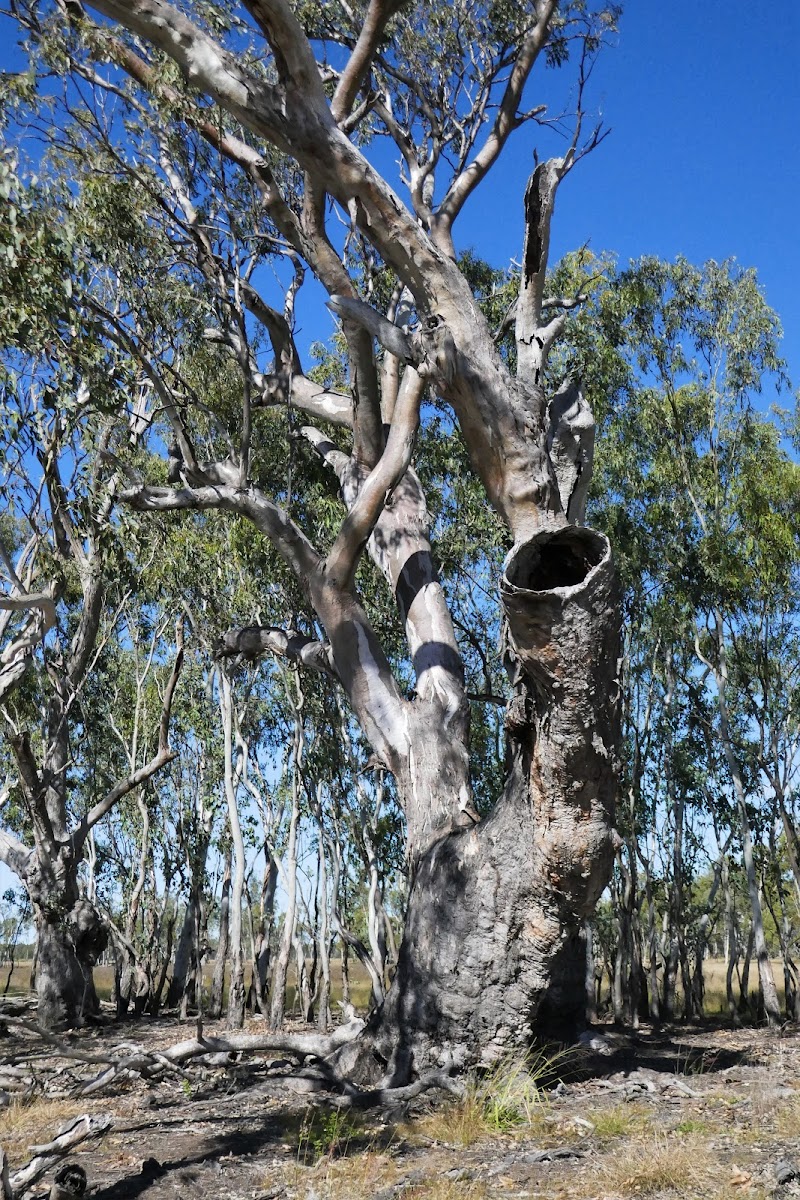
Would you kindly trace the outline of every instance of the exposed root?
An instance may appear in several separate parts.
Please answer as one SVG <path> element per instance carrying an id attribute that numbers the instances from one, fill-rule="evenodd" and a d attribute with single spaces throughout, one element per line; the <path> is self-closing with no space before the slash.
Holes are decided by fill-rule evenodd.
<path id="1" fill-rule="evenodd" d="M 459 1098 L 464 1096 L 464 1088 L 458 1079 L 444 1071 L 430 1071 L 412 1083 L 397 1087 L 380 1087 L 366 1090 L 362 1090 L 346 1080 L 341 1081 L 344 1091 L 342 1095 L 331 1098 L 331 1104 L 340 1108 L 366 1109 L 374 1107 L 388 1107 L 408 1101 L 427 1091 L 436 1089 L 445 1091 Z"/>
<path id="2" fill-rule="evenodd" d="M 198 1036 L 177 1043 L 161 1051 L 146 1051 L 140 1046 L 123 1043 L 101 1054 L 66 1044 L 61 1039 L 29 1022 L 12 1018 L 8 1023 L 34 1034 L 51 1047 L 54 1057 L 103 1067 L 99 1074 L 88 1081 L 81 1080 L 77 1092 L 80 1097 L 99 1094 L 126 1080 L 136 1078 L 154 1080 L 168 1073 L 187 1075 L 184 1065 L 194 1062 L 201 1066 L 231 1066 L 239 1054 L 277 1051 L 299 1060 L 313 1059 L 313 1067 L 294 1076 L 316 1090 L 329 1093 L 329 1102 L 337 1108 L 362 1109 L 392 1106 L 406 1102 L 429 1090 L 438 1089 L 459 1097 L 463 1095 L 463 1087 L 456 1077 L 443 1070 L 433 1070 L 402 1086 L 359 1087 L 348 1075 L 340 1072 L 335 1065 L 338 1050 L 358 1040 L 366 1022 L 355 1017 L 328 1035 L 273 1032 L 256 1034 L 234 1033 L 224 1036 L 205 1036 L 198 1022 Z"/>

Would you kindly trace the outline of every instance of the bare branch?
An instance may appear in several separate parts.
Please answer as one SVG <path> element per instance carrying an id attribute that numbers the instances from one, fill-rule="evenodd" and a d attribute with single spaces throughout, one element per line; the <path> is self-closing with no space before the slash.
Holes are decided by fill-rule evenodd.
<path id="1" fill-rule="evenodd" d="M 352 428 L 353 416 L 353 407 L 351 398 L 322 386 L 301 375 L 290 376 L 284 375 L 262 376 L 260 381 L 263 388 L 261 403 L 266 406 L 274 404 L 289 404 L 314 417 L 344 428 Z"/>
<path id="2" fill-rule="evenodd" d="M 385 181 L 335 124 L 326 102 L 310 47 L 288 5 L 277 0 L 253 5 L 273 47 L 279 76 L 286 79 L 285 87 L 273 87 L 245 69 L 236 55 L 228 52 L 166 0 L 136 0 L 131 5 L 117 0 L 95 0 L 94 8 L 122 24 L 173 58 L 191 86 L 201 89 L 250 130 L 294 157 L 321 187 L 347 208 L 353 204 L 357 224 L 416 293 L 427 294 L 444 268 L 444 260 Z"/>
<path id="3" fill-rule="evenodd" d="M 434 218 L 434 237 L 449 243 L 452 224 L 469 196 L 487 174 L 499 156 L 511 133 L 517 126 L 519 106 L 526 83 L 540 52 L 547 41 L 551 22 L 557 6 L 556 0 L 538 0 L 536 7 L 536 24 L 520 46 L 491 130 L 475 158 L 451 185 Z"/>
<path id="4" fill-rule="evenodd" d="M 273 348 L 277 364 L 283 369 L 299 374 L 301 370 L 300 360 L 291 329 L 284 315 L 266 303 L 249 282 L 241 281 L 242 296 L 247 307 L 268 332 Z"/>
<path id="5" fill-rule="evenodd" d="M 381 459 L 366 480 L 342 525 L 326 561 L 326 574 L 344 588 L 350 588 L 359 557 L 393 489 L 404 475 L 410 463 L 419 420 L 419 409 L 426 382 L 413 367 L 408 366 L 404 375 L 385 449 Z"/>
<path id="6" fill-rule="evenodd" d="M 0 829 L 0 860 L 21 879 L 25 879 L 27 870 L 33 859 L 33 852 L 7 831 Z"/>
<path id="7" fill-rule="evenodd" d="M 348 117 L 359 90 L 367 75 L 388 21 L 402 6 L 403 0 L 370 0 L 362 28 L 347 64 L 341 74 L 331 104 L 331 109 L 334 119 L 340 123 Z"/>
<path id="8" fill-rule="evenodd" d="M 411 339 L 397 326 L 368 304 L 354 297 L 333 295 L 328 303 L 328 307 L 342 317 L 356 322 L 376 338 L 387 351 L 407 363 L 418 363 L 420 357 Z"/>
<path id="9" fill-rule="evenodd" d="M 527 185 L 525 196 L 525 233 L 520 291 L 516 311 L 516 337 L 518 356 L 518 376 L 538 384 L 546 358 L 546 353 L 555 335 L 554 331 L 545 345 L 541 328 L 542 310 L 550 241 L 550 230 L 557 188 L 568 167 L 565 158 L 553 158 L 537 165 Z"/>
<path id="10" fill-rule="evenodd" d="M 216 657 L 241 657 L 250 660 L 269 654 L 284 658 L 293 663 L 314 668 L 338 680 L 339 676 L 335 668 L 330 645 L 304 635 L 293 629 L 286 630 L 276 626 L 249 626 L 241 629 L 227 632 L 219 639 L 214 648 Z"/>
<path id="11" fill-rule="evenodd" d="M 306 536 L 281 508 L 268 499 L 255 487 L 244 490 L 228 485 L 176 488 L 145 486 L 127 489 L 120 493 L 120 499 L 139 511 L 205 511 L 211 509 L 220 509 L 236 512 L 248 517 L 273 543 L 288 565 L 295 571 L 302 586 L 306 586 L 311 575 L 321 567 L 321 558 Z"/>
<path id="12" fill-rule="evenodd" d="M 21 611 L 33 608 L 40 610 L 45 626 L 44 632 L 53 627 L 56 621 L 56 611 L 52 595 L 48 592 L 34 594 L 26 593 L 16 596 L 0 596 L 0 610 Z"/>
<path id="13" fill-rule="evenodd" d="M 282 88 L 302 95 L 305 103 L 323 120 L 330 121 L 330 112 L 315 58 L 303 30 L 289 5 L 282 0 L 244 0 L 245 6 L 255 19 L 268 40 L 275 58 L 275 65 Z"/>
<path id="14" fill-rule="evenodd" d="M 30 661 L 31 652 L 38 643 L 42 642 L 49 631 L 55 627 L 57 617 L 53 597 L 50 592 L 36 593 L 23 592 L 20 596 L 0 596 L 0 610 L 10 614 L 16 611 L 27 611 L 28 615 L 20 631 L 0 652 L 0 700 L 9 694 L 23 676 Z M 5 619 L 0 627 L 0 631 L 4 632 Z"/>
<path id="15" fill-rule="evenodd" d="M 159 729 L 159 740 L 157 753 L 150 761 L 115 784 L 107 793 L 83 818 L 72 835 L 72 839 L 76 854 L 80 854 L 90 830 L 126 795 L 147 781 L 176 757 L 176 752 L 170 751 L 168 734 L 172 703 L 183 663 L 182 623 L 178 622 L 176 633 L 178 652 L 165 690 Z"/>
<path id="16" fill-rule="evenodd" d="M 301 430 L 302 435 L 312 444 L 319 455 L 333 470 L 342 485 L 344 483 L 350 463 L 350 457 L 339 449 L 317 429 L 305 425 Z"/>

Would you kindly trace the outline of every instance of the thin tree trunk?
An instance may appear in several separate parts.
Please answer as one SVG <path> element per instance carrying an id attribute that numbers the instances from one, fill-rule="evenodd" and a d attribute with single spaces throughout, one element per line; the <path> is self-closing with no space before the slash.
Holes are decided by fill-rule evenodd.
<path id="1" fill-rule="evenodd" d="M 750 997 L 749 977 L 755 937 L 754 929 L 751 923 L 748 936 L 743 964 L 740 975 L 739 984 L 740 988 L 739 1009 L 740 1013 L 747 1013 L 752 1015 L 752 1008 Z"/>
<path id="2" fill-rule="evenodd" d="M 352 1005 L 349 969 L 349 946 L 345 940 L 341 938 L 341 971 L 342 993 L 342 1005 L 346 1008 Z"/>
<path id="3" fill-rule="evenodd" d="M 230 842 L 226 846 L 220 904 L 219 927 L 219 935 L 208 1007 L 209 1018 L 218 1019 L 221 1015 L 223 1006 L 225 978 L 229 955 L 229 929 L 232 849 Z"/>
<path id="4" fill-rule="evenodd" d="M 269 1023 L 271 1029 L 277 1030 L 283 1027 L 285 1011 L 285 1000 L 288 969 L 293 944 L 297 899 L 297 834 L 300 812 L 301 774 L 305 741 L 303 725 L 303 694 L 299 679 L 295 682 L 297 691 L 294 715 L 294 728 L 292 758 L 292 778 L 291 785 L 292 803 L 284 870 L 287 898 L 284 925 L 274 965 L 271 992 Z"/>
<path id="5" fill-rule="evenodd" d="M 729 1014 L 734 1023 L 738 1023 L 738 1012 L 733 990 L 733 977 L 738 961 L 739 954 L 735 912 L 735 905 L 733 891 L 730 880 L 728 855 L 724 854 L 722 861 L 722 883 L 724 896 L 726 941 L 726 1001 Z"/>
<path id="6" fill-rule="evenodd" d="M 237 802 L 237 787 L 239 773 L 234 766 L 234 740 L 233 733 L 234 717 L 232 692 L 230 678 L 224 670 L 219 675 L 220 693 L 220 705 L 224 736 L 224 780 L 229 822 L 233 847 L 233 873 L 231 889 L 229 927 L 230 978 L 227 1014 L 228 1028 L 241 1028 L 244 1023 L 245 1002 L 244 969 L 242 942 L 242 908 L 245 868 L 245 852 Z"/>
<path id="7" fill-rule="evenodd" d="M 643 861 L 645 884 L 645 900 L 647 908 L 647 938 L 649 961 L 648 966 L 649 988 L 649 1018 L 655 1024 L 660 1023 L 660 994 L 658 974 L 659 945 L 658 940 L 657 916 L 654 891 L 651 872 L 651 863 L 649 855 Z"/>
<path id="8" fill-rule="evenodd" d="M 259 927 L 254 952 L 253 975 L 249 1004 L 252 1011 L 259 1011 L 266 1016 L 267 1010 L 267 997 L 271 950 L 271 942 L 274 923 L 274 901 L 278 875 L 277 865 L 268 845 L 265 842 L 264 851 L 266 861 L 261 890 L 259 913 Z"/>
<path id="9" fill-rule="evenodd" d="M 320 968 L 320 984 L 317 999 L 317 1024 L 319 1029 L 326 1032 L 331 1022 L 330 999 L 331 986 L 330 965 L 330 925 L 327 868 L 325 853 L 325 845 L 321 827 L 321 798 L 318 791 L 317 799 L 320 811 L 320 826 L 317 839 L 318 871 L 319 920 L 317 934 L 318 955 Z"/>
<path id="10" fill-rule="evenodd" d="M 194 943 L 197 925 L 194 895 L 192 891 L 188 897 L 176 950 L 171 979 L 166 1000 L 167 1008 L 181 1003 L 188 989 L 192 965 L 196 958 Z"/>
<path id="11" fill-rule="evenodd" d="M 780 1023 L 780 1007 L 763 926 L 763 916 L 755 867 L 751 829 L 742 775 L 732 741 L 727 702 L 727 688 L 728 680 L 722 619 L 719 612 L 714 613 L 714 635 L 716 651 L 716 666 L 709 665 L 713 671 L 716 684 L 719 713 L 720 738 L 727 766 L 733 783 L 739 817 L 745 870 L 751 909 L 753 943 L 757 961 L 760 989 L 763 999 L 766 1018 L 771 1027 Z M 702 657 L 698 648 L 698 657 Z"/>

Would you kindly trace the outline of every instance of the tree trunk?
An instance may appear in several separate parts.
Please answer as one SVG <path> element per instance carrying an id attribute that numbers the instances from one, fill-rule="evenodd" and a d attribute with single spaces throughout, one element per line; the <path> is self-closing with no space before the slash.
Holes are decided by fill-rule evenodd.
<path id="1" fill-rule="evenodd" d="M 751 923 L 749 931 L 743 964 L 739 982 L 740 986 L 739 1013 L 751 1013 L 749 977 L 754 943 L 754 928 Z"/>
<path id="2" fill-rule="evenodd" d="M 585 1024 L 585 950 L 579 933 L 608 879 L 613 855 L 611 828 L 618 742 L 617 677 L 619 645 L 615 578 L 606 539 L 586 528 L 547 529 L 509 555 L 502 585 L 509 649 L 518 666 L 517 691 L 506 718 L 511 765 L 503 795 L 489 816 L 476 825 L 471 818 L 435 838 L 420 858 L 410 889 L 407 918 L 396 974 L 385 1003 L 371 1023 L 375 1055 L 398 1080 L 428 1061 L 456 1064 L 497 1061 L 511 1051 L 525 1051 L 548 1023 L 573 1032 Z M 433 807 L 454 807 L 441 776 Z M 406 813 L 414 813 L 414 797 L 406 798 Z M 425 755 L 425 741 L 419 740 L 419 758 Z"/>
<path id="3" fill-rule="evenodd" d="M 324 841 L 320 829 L 317 846 L 318 860 L 318 885 L 317 889 L 319 917 L 317 933 L 317 951 L 320 975 L 317 996 L 317 1025 L 320 1030 L 327 1031 L 331 1023 L 330 997 L 331 989 L 330 964 L 330 945 L 331 941 L 330 920 L 330 908 L 328 900 L 328 880 Z"/>
<path id="4" fill-rule="evenodd" d="M 198 925 L 197 898 L 192 889 L 188 899 L 174 960 L 173 970 L 167 994 L 166 1003 L 167 1007 L 173 1007 L 181 1003 L 186 993 L 191 989 L 193 977 L 193 968 L 196 961 L 196 949 L 195 944 Z"/>
<path id="5" fill-rule="evenodd" d="M 751 934 L 756 955 L 760 989 L 768 1022 L 772 1027 L 780 1023 L 780 1008 L 763 926 L 763 915 L 755 867 L 752 838 L 743 777 L 731 735 L 727 693 L 728 677 L 722 617 L 717 611 L 714 616 L 714 636 L 717 660 L 713 669 L 719 709 L 720 738 L 726 763 L 732 780 L 740 822 L 743 856 L 752 916 Z"/>
<path id="6" fill-rule="evenodd" d="M 730 880 L 728 855 L 724 853 L 722 861 L 722 884 L 724 893 L 725 913 L 726 957 L 726 1002 L 729 1014 L 734 1023 L 738 1023 L 738 1014 L 733 989 L 733 977 L 739 955 L 734 896 Z"/>
<path id="7" fill-rule="evenodd" d="M 661 1018 L 659 993 L 658 966 L 659 951 L 655 897 L 652 879 L 650 854 L 642 859 L 645 879 L 645 899 L 647 907 L 647 937 L 649 961 L 648 966 L 648 981 L 649 1005 L 648 1012 L 651 1022 L 658 1024 Z"/>
<path id="8" fill-rule="evenodd" d="M 266 843 L 264 849 L 266 862 L 261 891 L 258 934 L 255 943 L 253 969 L 250 991 L 248 995 L 248 1005 L 251 1011 L 259 1011 L 266 1015 L 267 984 L 270 964 L 272 934 L 274 922 L 274 901 L 278 875 L 277 865 L 268 845 Z"/>
<path id="9" fill-rule="evenodd" d="M 275 958 L 271 990 L 269 1022 L 270 1030 L 282 1029 L 284 1018 L 287 975 L 293 944 L 297 902 L 297 833 L 300 814 L 301 773 L 305 741 L 304 737 L 302 709 L 303 694 L 298 680 L 297 685 L 297 704 L 294 716 L 294 729 L 292 763 L 292 805 L 283 873 L 287 896 L 285 919 L 277 954 Z"/>
<path id="10" fill-rule="evenodd" d="M 107 934 L 96 911 L 87 900 L 78 900 L 68 912 L 44 908 L 36 904 L 34 908 L 37 939 L 35 982 L 38 1001 L 37 1015 L 39 1024 L 50 1030 L 67 1029 L 84 1024 L 98 1015 L 99 1003 L 93 981 L 93 968 L 107 941 Z"/>
<path id="11" fill-rule="evenodd" d="M 219 934 L 208 1008 L 208 1016 L 216 1020 L 221 1016 L 224 997 L 224 986 L 226 967 L 228 962 L 230 893 L 231 889 L 231 863 L 232 853 L 230 842 L 226 847 L 220 905 Z"/>
<path id="12" fill-rule="evenodd" d="M 226 671 L 221 671 L 220 676 L 220 690 L 219 699 L 224 735 L 224 781 L 233 851 L 234 868 L 231 888 L 228 931 L 229 935 L 230 979 L 227 1013 L 228 1028 L 240 1028 L 244 1025 L 245 1005 L 244 964 L 242 938 L 242 909 L 245 869 L 245 853 L 237 802 L 237 789 L 240 773 L 234 766 L 234 716 L 231 683 Z"/>

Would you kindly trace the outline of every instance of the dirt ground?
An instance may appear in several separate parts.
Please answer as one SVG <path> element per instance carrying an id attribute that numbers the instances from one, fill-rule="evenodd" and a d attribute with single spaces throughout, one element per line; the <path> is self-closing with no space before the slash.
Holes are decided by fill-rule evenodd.
<path id="1" fill-rule="evenodd" d="M 178 1197 L 223 1197 L 227 1200 L 482 1200 L 517 1197 L 587 1200 L 638 1197 L 787 1197 L 800 1194 L 800 1034 L 709 1025 L 630 1034 L 601 1028 L 601 1040 L 526 1064 L 505 1063 L 488 1078 L 469 1080 L 463 1100 L 431 1093 L 391 1110 L 357 1113 L 335 1107 L 275 1054 L 260 1054 L 223 1065 L 194 1063 L 157 1081 L 116 1081 L 107 1093 L 82 1099 L 77 1093 L 100 1069 L 62 1056 L 62 1051 L 10 1026 L 0 1030 L 0 1075 L 10 1065 L 37 1078 L 35 1096 L 21 1100 L 10 1092 L 0 1113 L 0 1137 L 13 1173 L 31 1157 L 29 1146 L 47 1141 L 79 1113 L 113 1116 L 111 1131 L 71 1152 L 66 1160 L 83 1164 L 95 1200 L 171 1200 Z M 96 1052 L 126 1043 L 155 1051 L 193 1034 L 194 1027 L 168 1018 L 83 1031 L 63 1041 L 65 1047 Z M 34 1188 L 30 1195 L 47 1195 L 54 1168 Z M 207 1024 L 204 1032 L 224 1034 L 224 1025 Z M 249 1032 L 263 1031 L 263 1022 L 253 1020 Z"/>

